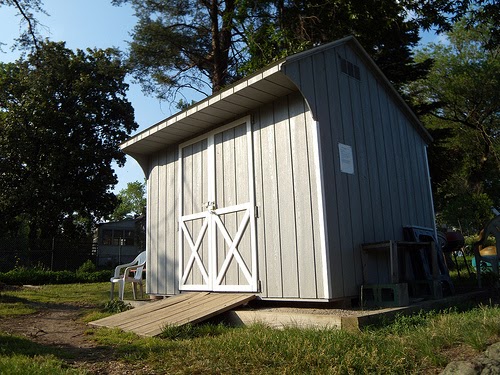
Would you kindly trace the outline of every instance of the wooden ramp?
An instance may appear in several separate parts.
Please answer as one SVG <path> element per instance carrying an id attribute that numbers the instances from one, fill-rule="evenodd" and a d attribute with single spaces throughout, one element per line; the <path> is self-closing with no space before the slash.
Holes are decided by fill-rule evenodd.
<path id="1" fill-rule="evenodd" d="M 196 292 L 198 293 L 186 293 L 171 297 L 129 310 L 118 314 L 88 323 L 92 326 L 101 327 L 119 328 L 125 331 L 130 331 L 142 336 L 154 336 L 159 335 L 165 326 L 182 325 L 189 323 L 197 323 L 242 305 L 256 297 L 254 294 Z"/>

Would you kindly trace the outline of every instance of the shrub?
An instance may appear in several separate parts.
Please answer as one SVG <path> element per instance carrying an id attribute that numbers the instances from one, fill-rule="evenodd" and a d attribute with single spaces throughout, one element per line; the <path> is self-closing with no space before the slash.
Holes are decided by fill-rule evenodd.
<path id="1" fill-rule="evenodd" d="M 110 271 L 79 272 L 65 271 L 53 271 L 47 270 L 41 267 L 35 267 L 31 268 L 23 267 L 19 267 L 4 273 L 0 273 L 0 282 L 11 285 L 23 285 L 27 284 L 34 285 L 59 284 L 82 283 L 89 283 L 109 281 L 110 275 Z"/>
<path id="2" fill-rule="evenodd" d="M 76 271 L 76 273 L 91 273 L 97 271 L 97 268 L 95 264 L 90 260 L 86 260 Z"/>

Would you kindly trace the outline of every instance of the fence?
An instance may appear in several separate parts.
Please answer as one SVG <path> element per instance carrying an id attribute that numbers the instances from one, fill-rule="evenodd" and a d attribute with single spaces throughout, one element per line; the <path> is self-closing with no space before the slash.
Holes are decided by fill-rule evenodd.
<path id="1" fill-rule="evenodd" d="M 28 267 L 41 266 L 55 271 L 66 270 L 74 271 L 88 260 L 95 262 L 96 258 L 97 250 L 91 239 L 83 241 L 81 240 L 72 240 L 60 238 L 40 239 L 33 241 L 23 238 L 0 238 L 0 272 L 5 272 L 10 270 L 17 266 L 23 266 Z"/>

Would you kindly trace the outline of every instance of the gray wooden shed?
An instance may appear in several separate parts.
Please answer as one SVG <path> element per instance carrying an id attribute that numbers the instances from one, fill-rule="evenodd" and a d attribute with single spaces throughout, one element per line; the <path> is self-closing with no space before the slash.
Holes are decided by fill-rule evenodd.
<path id="1" fill-rule="evenodd" d="M 136 135 L 121 146 L 123 150 L 138 161 L 146 174 L 148 191 L 147 242 L 148 257 L 147 292 L 154 295 L 171 295 L 190 290 L 255 292 L 263 299 L 328 301 L 358 296 L 363 282 L 363 270 L 360 245 L 368 242 L 403 239 L 402 226 L 414 225 L 434 228 L 434 215 L 425 147 L 431 139 L 416 117 L 353 36 L 342 39 L 283 59 Z M 373 268 L 381 275 L 388 270 L 383 261 L 373 259 Z"/>

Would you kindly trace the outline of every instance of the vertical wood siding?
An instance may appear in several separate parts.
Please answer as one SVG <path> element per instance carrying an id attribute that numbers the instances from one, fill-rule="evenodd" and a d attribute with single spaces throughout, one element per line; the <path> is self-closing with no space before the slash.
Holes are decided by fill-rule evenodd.
<path id="1" fill-rule="evenodd" d="M 425 157 L 426 144 L 415 128 L 399 107 L 395 99 L 356 53 L 346 44 L 285 64 L 284 72 L 297 84 L 313 111 L 315 118 L 320 124 L 319 134 L 323 171 L 328 248 L 332 283 L 332 298 L 340 298 L 359 294 L 359 287 L 363 282 L 363 261 L 360 247 L 361 243 L 403 238 L 402 227 L 406 225 L 434 226 L 432 207 Z M 341 173 L 338 146 L 339 142 L 352 147 L 354 160 L 354 174 Z M 370 257 L 367 272 L 381 283 L 388 275 L 386 263 L 382 258 Z M 358 66 L 360 70 L 360 80 L 341 72 L 339 56 Z"/>
<path id="2" fill-rule="evenodd" d="M 177 222 L 178 215 L 177 210 L 178 191 L 177 174 L 177 146 L 157 153 L 150 158 L 150 172 L 147 179 L 148 199 L 147 222 L 147 246 L 148 250 L 147 271 L 147 292 L 160 295 L 170 295 L 178 292 L 178 245 Z"/>
<path id="3" fill-rule="evenodd" d="M 258 208 L 257 231 L 258 274 L 261 285 L 261 296 L 273 298 L 304 298 L 309 299 L 324 298 L 324 281 L 319 222 L 317 156 L 315 152 L 315 129 L 316 125 L 301 95 L 296 93 L 261 108 L 253 114 L 253 148 L 256 204 Z M 177 145 L 150 157 L 151 166 L 148 181 L 148 220 L 149 270 L 147 285 L 149 293 L 160 294 L 178 294 L 178 235 L 179 181 Z M 245 129 L 244 124 L 215 135 L 216 169 L 217 199 L 218 205 L 229 206 L 248 201 L 248 184 Z M 183 170 L 185 175 L 184 188 L 191 189 L 203 199 L 204 183 L 193 187 L 192 180 L 205 181 L 206 177 L 201 175 L 203 161 L 189 155 L 189 147 L 200 148 L 201 144 L 196 143 L 183 150 L 184 159 Z M 236 265 L 231 265 L 224 282 L 232 283 L 236 280 L 246 281 Z M 235 232 L 242 217 L 234 215 L 222 218 L 230 232 Z M 198 202 L 187 199 L 183 202 L 184 214 L 199 212 Z M 250 251 L 250 239 L 244 238 L 239 249 L 245 259 Z M 200 275 L 193 275 L 192 283 L 199 282 Z M 194 224 L 190 230 L 197 232 Z"/>
<path id="4" fill-rule="evenodd" d="M 273 103 L 262 107 L 254 116 L 255 121 L 253 126 L 254 140 L 254 163 L 256 204 L 258 208 L 257 233 L 259 272 L 263 297 L 292 299 L 299 298 L 308 299 L 325 298 L 323 282 L 323 265 L 321 251 L 317 180 L 318 176 L 314 142 L 315 123 L 301 95 L 297 93 L 280 99 Z"/>

